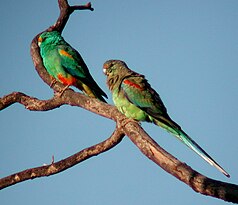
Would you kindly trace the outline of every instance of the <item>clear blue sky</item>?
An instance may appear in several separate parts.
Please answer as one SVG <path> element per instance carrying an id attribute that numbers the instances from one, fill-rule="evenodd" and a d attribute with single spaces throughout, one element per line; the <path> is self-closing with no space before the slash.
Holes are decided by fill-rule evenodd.
<path id="1" fill-rule="evenodd" d="M 63 33 L 66 40 L 81 53 L 96 81 L 108 93 L 111 102 L 110 94 L 105 84 L 105 77 L 102 72 L 102 65 L 106 60 L 114 58 L 124 60 L 132 69 L 145 75 L 151 84 L 160 94 L 172 118 L 231 174 L 232 178 L 228 179 L 167 133 L 154 125 L 143 123 L 143 128 L 164 148 L 178 158 L 205 175 L 215 179 L 238 184 L 238 161 L 237 157 L 238 143 L 237 131 L 238 123 L 238 71 L 237 67 L 238 63 L 238 0 L 190 0 L 113 1 L 109 0 L 99 1 L 94 0 L 92 4 L 95 12 L 85 11 L 73 13 Z M 125 138 L 117 147 L 103 154 L 88 160 L 62 173 L 46 178 L 42 178 L 24 182 L 0 191 L 0 204 L 55 204 L 59 205 L 72 204 L 88 204 L 92 205 L 105 204 L 171 204 L 196 205 L 205 204 L 214 205 L 225 204 L 223 201 L 197 194 L 184 184 L 164 171 L 140 153 L 131 141 Z M 57 161 L 109 137 L 115 127 L 116 123 L 79 108 L 66 106 L 47 112 L 30 112 L 21 105 L 16 104 L 0 112 L 1 147 L 0 152 L 0 177 L 30 168 L 50 163 L 52 154 Z M 59 14 L 57 0 L 21 1 L 8 0 L 2 3 L 0 9 L 0 32 L 1 58 L 0 96 L 19 91 L 41 99 L 49 99 L 53 92 L 40 78 L 34 68 L 29 52 L 30 42 L 35 35 L 54 23 Z M 72 0 L 69 4 L 82 4 L 87 2 Z"/>

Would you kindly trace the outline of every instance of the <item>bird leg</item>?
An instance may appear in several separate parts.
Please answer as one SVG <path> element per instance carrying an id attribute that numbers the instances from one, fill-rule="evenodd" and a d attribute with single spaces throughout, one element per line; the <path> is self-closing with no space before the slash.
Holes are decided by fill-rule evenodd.
<path id="1" fill-rule="evenodd" d="M 68 86 L 65 86 L 62 90 L 58 92 L 59 91 L 54 91 L 55 95 L 59 96 L 60 98 L 64 92 L 70 85 L 66 85 Z M 50 87 L 53 88 L 54 84 L 58 82 L 57 81 L 53 76 L 50 76 L 51 80 Z"/>
<path id="2" fill-rule="evenodd" d="M 54 93 L 56 94 L 60 97 L 61 97 L 65 90 L 69 88 L 68 87 L 71 85 L 69 85 L 65 86 L 61 91 Z"/>
<path id="3" fill-rule="evenodd" d="M 50 76 L 51 80 L 50 87 L 52 88 L 57 81 L 54 77 Z"/>
<path id="4" fill-rule="evenodd" d="M 67 85 L 64 89 L 58 92 L 54 90 L 54 94 L 60 97 L 61 97 L 63 93 L 69 86 Z M 54 84 L 58 82 L 57 81 L 53 76 L 50 76 L 51 80 L 50 87 L 53 88 Z"/>

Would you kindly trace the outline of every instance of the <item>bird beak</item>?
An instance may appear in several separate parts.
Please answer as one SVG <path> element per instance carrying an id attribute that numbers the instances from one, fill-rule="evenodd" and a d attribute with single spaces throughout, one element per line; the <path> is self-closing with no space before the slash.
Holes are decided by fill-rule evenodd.
<path id="1" fill-rule="evenodd" d="M 107 74 L 107 69 L 105 68 L 103 68 L 103 72 L 106 76 Z"/>
<path id="2" fill-rule="evenodd" d="M 106 64 L 104 64 L 103 67 L 103 73 L 106 75 L 108 75 L 108 71 L 107 73 L 109 66 Z"/>
<path id="3" fill-rule="evenodd" d="M 38 40 L 38 46 L 40 47 L 41 44 L 43 40 L 42 37 L 39 37 Z"/>

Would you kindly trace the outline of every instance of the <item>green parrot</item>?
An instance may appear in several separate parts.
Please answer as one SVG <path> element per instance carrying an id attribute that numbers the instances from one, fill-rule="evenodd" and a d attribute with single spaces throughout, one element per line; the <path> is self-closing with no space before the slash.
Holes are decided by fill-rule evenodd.
<path id="1" fill-rule="evenodd" d="M 97 98 L 102 101 L 106 102 L 102 96 L 107 97 L 107 96 L 97 84 L 94 80 L 90 74 L 88 69 L 80 54 L 73 48 L 67 43 L 58 31 L 53 31 L 49 32 L 45 32 L 40 35 L 38 39 L 38 44 L 40 48 L 40 53 L 43 60 L 43 63 L 47 71 L 51 76 L 53 80 L 52 83 L 56 80 L 67 86 L 62 90 L 61 94 L 70 86 L 74 86 L 83 91 L 88 96 Z"/>
<path id="2" fill-rule="evenodd" d="M 182 130 L 180 126 L 169 117 L 167 110 L 162 101 L 159 95 L 150 85 L 147 81 L 144 76 L 129 69 L 125 62 L 118 60 L 109 60 L 104 63 L 103 67 L 103 71 L 107 78 L 107 84 L 109 88 L 112 93 L 113 100 L 115 105 L 118 109 L 121 112 L 127 117 L 139 121 L 144 121 L 151 122 L 161 127 L 173 135 L 190 148 L 210 164 L 215 167 L 221 172 L 228 177 L 231 176 L 217 163 L 192 139 Z"/>

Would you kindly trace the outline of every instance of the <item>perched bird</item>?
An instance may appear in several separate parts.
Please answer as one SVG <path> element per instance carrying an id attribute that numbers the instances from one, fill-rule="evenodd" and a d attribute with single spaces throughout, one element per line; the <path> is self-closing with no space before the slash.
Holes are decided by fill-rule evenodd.
<path id="1" fill-rule="evenodd" d="M 213 159 L 192 139 L 182 130 L 180 126 L 169 117 L 167 110 L 162 101 L 159 95 L 150 85 L 147 81 L 144 76 L 129 69 L 125 62 L 118 60 L 109 60 L 104 63 L 103 67 L 103 71 L 107 78 L 107 84 L 109 88 L 112 93 L 113 100 L 115 105 L 119 111 L 123 113 L 126 117 L 134 119 L 138 121 L 144 121 L 151 122 L 161 127 L 173 135 L 199 155 L 210 164 L 215 167 L 225 175 L 229 178 L 229 174 L 217 163 Z"/>
<path id="2" fill-rule="evenodd" d="M 102 96 L 107 97 L 107 96 L 97 84 L 92 77 L 87 67 L 80 54 L 73 48 L 67 43 L 58 31 L 52 31 L 50 32 L 45 32 L 40 35 L 38 39 L 38 44 L 40 48 L 40 53 L 43 60 L 43 63 L 47 71 L 54 79 L 60 82 L 66 86 L 61 93 L 70 86 L 74 86 L 83 91 L 88 96 L 97 98 L 102 101 L 106 102 Z"/>

